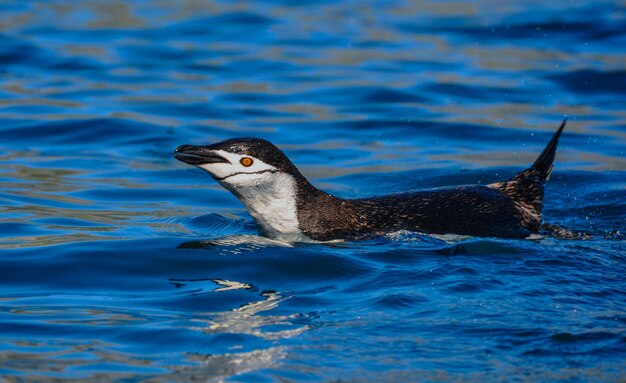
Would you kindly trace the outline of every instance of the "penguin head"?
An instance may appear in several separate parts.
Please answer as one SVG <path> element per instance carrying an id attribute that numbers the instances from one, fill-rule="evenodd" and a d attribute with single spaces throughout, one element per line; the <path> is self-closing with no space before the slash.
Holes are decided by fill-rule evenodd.
<path id="1" fill-rule="evenodd" d="M 182 145 L 175 149 L 174 155 L 178 160 L 198 167 L 206 171 L 223 185 L 233 191 L 250 186 L 259 187 L 266 183 L 271 182 L 281 173 L 293 176 L 300 174 L 284 153 L 274 145 L 268 141 L 256 138 L 235 138 L 205 146 Z"/>
<path id="2" fill-rule="evenodd" d="M 299 222 L 297 216 L 297 200 L 298 188 L 309 184 L 282 151 L 268 141 L 256 138 L 236 138 L 205 146 L 181 145 L 175 150 L 174 155 L 177 159 L 205 170 L 223 186 L 240 199 L 257 223 L 262 233 L 274 238 L 300 236 Z"/>

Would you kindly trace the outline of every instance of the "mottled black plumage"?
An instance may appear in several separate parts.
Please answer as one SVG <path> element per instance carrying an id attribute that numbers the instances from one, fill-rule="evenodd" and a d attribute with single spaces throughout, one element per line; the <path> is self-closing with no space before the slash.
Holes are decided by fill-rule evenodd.
<path id="1" fill-rule="evenodd" d="M 565 120 L 531 167 L 517 174 L 509 180 L 484 186 L 465 186 L 413 192 L 369 198 L 344 199 L 333 196 L 314 187 L 279 149 L 267 141 L 255 138 L 238 138 L 203 147 L 180 146 L 177 150 L 177 158 L 195 165 L 196 156 L 208 155 L 209 162 L 218 161 L 210 152 L 221 151 L 254 157 L 293 177 L 295 186 L 295 200 L 299 232 L 314 240 L 357 239 L 403 230 L 434 234 L 453 234 L 477 236 L 523 238 L 540 231 L 544 189 L 545 184 L 551 172 L 559 138 L 565 126 Z"/>

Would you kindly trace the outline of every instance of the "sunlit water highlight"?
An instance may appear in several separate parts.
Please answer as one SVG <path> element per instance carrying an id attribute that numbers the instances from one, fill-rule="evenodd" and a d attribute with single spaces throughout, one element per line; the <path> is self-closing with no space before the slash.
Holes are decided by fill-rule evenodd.
<path id="1" fill-rule="evenodd" d="M 626 13 L 621 2 L 412 2 L 321 2 L 207 3 L 188 0 L 123 2 L 17 1 L 0 5 L 0 381 L 250 382 L 353 381 L 622 381 L 626 376 L 626 247 L 624 241 L 626 202 Z M 592 235 L 589 240 L 459 238 L 426 236 L 403 232 L 370 241 L 322 244 L 285 244 L 258 237 L 254 224 L 239 202 L 202 172 L 172 159 L 173 148 L 184 143 L 202 144 L 238 136 L 261 136 L 279 145 L 318 187 L 344 197 L 370 196 L 405 190 L 498 181 L 515 174 L 535 158 L 565 115 L 571 119 L 558 151 L 556 168 L 546 191 L 545 220 Z"/>

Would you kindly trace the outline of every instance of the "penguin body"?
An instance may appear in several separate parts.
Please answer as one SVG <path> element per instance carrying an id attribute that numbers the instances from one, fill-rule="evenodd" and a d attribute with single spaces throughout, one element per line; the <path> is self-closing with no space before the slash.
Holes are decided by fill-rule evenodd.
<path id="1" fill-rule="evenodd" d="M 544 188 L 552 170 L 558 141 L 565 126 L 565 120 L 532 166 L 505 181 L 484 186 L 478 185 L 445 188 L 433 190 L 402 193 L 369 198 L 343 199 L 324 192 L 313 186 L 298 170 L 282 151 L 268 141 L 256 138 L 236 138 L 205 146 L 182 145 L 177 148 L 174 154 L 177 159 L 205 170 L 241 201 L 254 219 L 261 233 L 267 237 L 294 241 L 305 240 L 323 241 L 367 238 L 402 230 L 414 231 L 429 234 L 452 234 L 489 237 L 524 238 L 540 232 L 541 226 Z"/>

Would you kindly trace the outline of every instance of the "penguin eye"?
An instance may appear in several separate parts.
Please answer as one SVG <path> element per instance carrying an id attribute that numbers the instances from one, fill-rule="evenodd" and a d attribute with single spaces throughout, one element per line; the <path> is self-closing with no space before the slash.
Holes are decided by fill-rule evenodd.
<path id="1" fill-rule="evenodd" d="M 242 157 L 244 158 L 241 158 L 240 162 L 244 167 L 248 167 L 252 165 L 253 164 L 253 160 L 251 158 L 247 157 Z"/>

